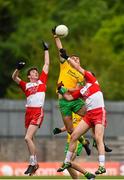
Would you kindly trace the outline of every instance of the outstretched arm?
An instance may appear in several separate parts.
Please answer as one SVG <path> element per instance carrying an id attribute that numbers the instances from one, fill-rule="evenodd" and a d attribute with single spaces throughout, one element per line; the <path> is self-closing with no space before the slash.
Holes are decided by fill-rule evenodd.
<path id="1" fill-rule="evenodd" d="M 60 56 L 60 49 L 63 49 L 63 46 L 61 41 L 59 37 L 57 36 L 55 31 L 56 27 L 54 27 L 53 29 L 52 27 L 52 32 L 56 45 L 57 48 L 59 53 L 60 63 L 64 63 L 65 61 L 65 59 Z"/>
<path id="2" fill-rule="evenodd" d="M 43 42 L 44 56 L 44 62 L 43 71 L 47 74 L 49 70 L 49 53 L 48 48 L 49 50 L 48 44 L 45 42 Z"/>
<path id="3" fill-rule="evenodd" d="M 52 27 L 52 32 L 56 45 L 59 51 L 61 48 L 63 48 L 62 45 L 60 38 L 57 36 L 55 31 L 56 27 L 56 25 L 53 29 Z"/>
<path id="4" fill-rule="evenodd" d="M 56 35 L 54 35 L 55 42 L 58 49 L 59 50 L 63 48 L 62 45 L 60 38 Z"/>
<path id="5" fill-rule="evenodd" d="M 64 125 L 63 127 L 59 128 L 54 128 L 53 131 L 54 136 L 55 135 L 66 131 L 66 129 Z"/>

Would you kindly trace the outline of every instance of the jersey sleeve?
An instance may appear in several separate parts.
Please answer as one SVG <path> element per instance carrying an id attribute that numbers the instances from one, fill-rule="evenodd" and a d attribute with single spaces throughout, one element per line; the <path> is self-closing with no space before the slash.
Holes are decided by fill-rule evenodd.
<path id="1" fill-rule="evenodd" d="M 89 83 L 95 83 L 96 81 L 96 77 L 90 72 L 85 70 L 85 72 L 84 76 L 88 84 Z"/>
<path id="2" fill-rule="evenodd" d="M 81 97 L 80 90 L 81 89 L 77 90 L 70 94 L 72 95 L 74 99 L 77 99 Z"/>
<path id="3" fill-rule="evenodd" d="M 46 74 L 43 70 L 42 73 L 41 73 L 39 78 L 42 82 L 46 84 L 48 78 L 48 74 Z"/>
<path id="4" fill-rule="evenodd" d="M 19 85 L 24 92 L 26 91 L 26 82 L 25 82 L 21 80 L 19 84 Z"/>

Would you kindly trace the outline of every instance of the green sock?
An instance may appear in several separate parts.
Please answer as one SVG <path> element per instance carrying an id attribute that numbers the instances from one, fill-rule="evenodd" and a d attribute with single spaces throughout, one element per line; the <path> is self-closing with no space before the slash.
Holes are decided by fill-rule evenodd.
<path id="1" fill-rule="evenodd" d="M 85 175 L 83 176 L 87 177 L 89 174 L 89 172 L 87 172 L 83 174 Z"/>
<path id="2" fill-rule="evenodd" d="M 93 141 L 93 146 L 97 148 L 96 140 L 94 138 Z"/>
<path id="3" fill-rule="evenodd" d="M 86 141 L 84 137 L 82 136 L 78 139 L 81 144 L 86 144 Z"/>

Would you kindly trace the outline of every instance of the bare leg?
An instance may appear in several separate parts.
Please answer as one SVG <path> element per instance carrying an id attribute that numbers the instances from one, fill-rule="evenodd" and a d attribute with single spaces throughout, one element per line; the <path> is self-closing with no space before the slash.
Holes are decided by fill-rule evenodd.
<path id="1" fill-rule="evenodd" d="M 86 132 L 88 131 L 89 127 L 87 123 L 83 120 L 81 120 L 78 125 L 74 130 L 72 134 L 71 135 L 71 140 L 69 146 L 69 150 L 67 152 L 66 157 L 64 162 L 70 162 L 74 152 L 75 152 L 77 143 L 77 141 L 81 135 L 82 135 Z"/>
<path id="2" fill-rule="evenodd" d="M 66 128 L 67 132 L 71 134 L 73 131 L 73 125 L 72 120 L 72 116 L 65 116 L 64 118 L 63 116 L 63 121 Z"/>
<path id="3" fill-rule="evenodd" d="M 106 172 L 106 169 L 104 168 L 105 164 L 105 151 L 103 139 L 104 135 L 104 126 L 101 124 L 97 124 L 95 127 L 95 136 L 98 150 L 99 156 L 99 167 L 97 171 L 96 170 L 95 174 L 102 174 Z"/>
<path id="4" fill-rule="evenodd" d="M 80 167 L 77 163 L 71 162 L 72 167 L 71 165 L 71 167 L 80 172 L 83 174 L 85 174 L 87 171 L 83 168 Z"/>
<path id="5" fill-rule="evenodd" d="M 74 130 L 71 135 L 71 140 L 69 146 L 69 150 L 67 152 L 66 157 L 62 166 L 63 167 L 61 167 L 56 171 L 59 172 L 63 171 L 63 170 L 68 168 L 72 166 L 71 165 L 70 163 L 74 153 L 76 149 L 77 139 L 78 141 L 79 137 L 89 130 L 90 127 L 89 126 L 84 120 L 81 120 L 78 125 Z"/>
<path id="6" fill-rule="evenodd" d="M 25 174 L 29 174 L 29 176 L 30 176 L 36 172 L 36 171 L 39 167 L 38 163 L 37 165 L 36 149 L 33 138 L 38 128 L 38 126 L 33 125 L 29 125 L 29 126 L 26 133 L 25 138 L 25 142 L 26 140 L 27 145 L 30 155 L 30 162 L 29 162 L 30 164 L 27 169 L 24 173 Z"/>
<path id="7" fill-rule="evenodd" d="M 77 163 L 71 162 L 71 167 L 83 174 L 87 179 L 94 179 L 95 177 L 95 175 L 87 171 L 83 168 L 78 165 Z"/>
<path id="8" fill-rule="evenodd" d="M 70 168 L 67 169 L 69 173 L 73 180 L 74 179 L 79 179 L 78 174 L 76 170 L 70 167 Z M 72 161 L 74 161 L 76 157 L 76 153 L 75 152 L 71 160 Z"/>
<path id="9" fill-rule="evenodd" d="M 95 127 L 95 137 L 97 145 L 99 155 L 105 155 L 105 151 L 103 139 L 104 135 L 104 126 L 100 124 L 97 124 Z"/>
<path id="10" fill-rule="evenodd" d="M 86 133 L 89 129 L 90 128 L 88 124 L 83 120 L 81 120 L 78 125 L 74 130 L 72 134 L 71 135 L 71 139 L 69 147 L 69 151 L 74 152 L 75 152 L 76 146 L 76 141 L 78 140 L 80 136 Z"/>
<path id="11" fill-rule="evenodd" d="M 63 116 L 63 121 L 68 132 L 70 135 L 73 131 L 73 126 L 72 117 L 70 116 L 65 116 L 64 118 Z M 80 136 L 78 139 L 79 141 L 84 147 L 87 154 L 88 155 L 92 154 L 91 153 L 91 151 L 89 147 L 89 141 L 87 140 L 86 142 L 85 139 L 83 136 Z"/>
<path id="12" fill-rule="evenodd" d="M 36 155 L 36 148 L 33 140 L 33 136 L 34 136 L 38 128 L 38 126 L 32 125 L 31 124 L 27 130 L 25 137 L 25 141 L 26 141 L 29 151 L 30 155 Z"/>

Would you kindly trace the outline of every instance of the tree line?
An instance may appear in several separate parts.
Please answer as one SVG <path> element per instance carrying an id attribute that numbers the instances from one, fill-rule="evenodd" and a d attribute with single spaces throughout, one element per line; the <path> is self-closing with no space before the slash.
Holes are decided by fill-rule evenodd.
<path id="1" fill-rule="evenodd" d="M 51 31 L 53 27 L 59 24 L 64 24 L 68 26 L 69 30 L 69 35 L 65 38 L 61 39 L 64 47 L 67 51 L 69 55 L 74 54 L 78 55 L 81 60 L 81 65 L 85 68 L 95 73 L 101 85 L 106 100 L 124 100 L 124 82 L 123 78 L 124 74 L 124 12 L 124 0 L 80 0 L 76 1 L 66 0 L 60 1 L 56 0 L 52 0 L 48 2 L 44 0 L 36 0 L 38 1 L 30 0 L 1 0 L 0 3 L 0 72 L 0 98 L 22 99 L 24 96 L 20 89 L 17 86 L 11 79 L 11 75 L 15 67 L 16 61 L 23 59 L 26 61 L 26 67 L 21 73 L 21 78 L 26 79 L 26 70 L 32 66 L 37 66 L 39 70 L 42 68 L 43 62 L 43 52 L 41 44 L 42 39 L 49 42 L 50 48 L 50 61 L 51 59 L 49 77 L 47 88 L 47 98 L 56 98 L 56 85 L 59 73 L 59 68 L 58 53 L 55 46 Z"/>

